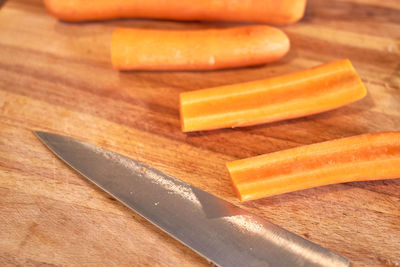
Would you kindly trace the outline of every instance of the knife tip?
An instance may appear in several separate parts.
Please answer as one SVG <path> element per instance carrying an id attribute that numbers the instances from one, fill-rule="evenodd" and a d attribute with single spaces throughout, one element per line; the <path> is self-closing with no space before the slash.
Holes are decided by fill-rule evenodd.
<path id="1" fill-rule="evenodd" d="M 53 141 L 58 138 L 62 137 L 57 134 L 52 133 L 43 131 L 39 131 L 35 130 L 33 131 L 36 136 L 39 140 L 47 145 L 47 144 L 53 140 Z"/>
<path id="2" fill-rule="evenodd" d="M 33 132 L 39 139 L 43 140 L 44 137 L 48 134 L 47 132 L 34 130 Z"/>

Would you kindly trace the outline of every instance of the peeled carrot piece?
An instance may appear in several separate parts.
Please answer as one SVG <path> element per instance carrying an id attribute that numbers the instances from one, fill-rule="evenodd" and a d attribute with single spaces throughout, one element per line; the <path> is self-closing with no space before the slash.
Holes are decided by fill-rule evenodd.
<path id="1" fill-rule="evenodd" d="M 279 194 L 326 185 L 346 182 L 400 178 L 400 132 L 385 132 L 383 133 L 367 134 L 299 147 L 227 163 L 227 167 L 239 198 L 243 201 L 252 200 Z"/>
<path id="2" fill-rule="evenodd" d="M 299 117 L 331 110 L 360 99 L 366 95 L 366 90 L 349 60 L 341 60 L 314 68 L 273 78 L 188 92 L 182 93 L 180 97 L 181 123 L 184 132 L 222 128 L 247 126 Z"/>
<path id="3" fill-rule="evenodd" d="M 304 14 L 306 4 L 306 0 L 241 0 L 237 1 L 227 0 L 172 0 L 170 1 L 160 0 L 55 0 L 44 0 L 45 4 L 48 11 L 56 17 L 68 21 L 100 20 L 118 18 L 147 18 L 181 20 L 215 20 L 238 21 L 249 21 L 276 24 L 287 24 L 295 22 L 302 18 Z"/>
<path id="4" fill-rule="evenodd" d="M 289 50 L 289 40 L 283 32 L 273 27 L 259 25 L 221 29 L 181 31 L 117 28 L 112 35 L 111 52 L 112 63 L 115 68 L 122 70 L 197 70 L 228 68 L 259 64 L 275 61 L 284 56 Z"/>

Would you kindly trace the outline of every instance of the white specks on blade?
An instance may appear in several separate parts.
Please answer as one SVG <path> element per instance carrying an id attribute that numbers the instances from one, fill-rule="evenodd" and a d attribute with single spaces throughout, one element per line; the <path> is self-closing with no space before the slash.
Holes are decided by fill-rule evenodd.
<path id="1" fill-rule="evenodd" d="M 265 234 L 265 229 L 263 225 L 256 222 L 252 216 L 244 215 L 235 215 L 237 216 L 233 216 L 225 217 L 225 218 L 229 223 L 233 224 L 239 228 L 241 232 L 248 232 L 258 234 Z"/>
<path id="2" fill-rule="evenodd" d="M 196 196 L 188 185 L 181 185 L 174 182 L 154 172 L 153 172 L 148 171 L 146 177 L 152 180 L 152 183 L 156 184 L 163 187 L 164 188 L 168 191 L 168 194 L 175 194 L 180 196 L 185 199 L 190 201 L 195 204 L 200 205 L 201 205 Z"/>
<path id="3" fill-rule="evenodd" d="M 323 263 L 325 264 L 322 266 L 335 266 L 336 260 L 332 258 L 330 254 L 321 253 L 317 250 L 313 250 L 310 246 L 305 246 L 301 238 L 300 240 L 288 238 L 290 235 L 285 236 L 285 230 L 282 232 L 273 232 L 274 227 L 269 227 L 269 225 L 265 225 L 257 221 L 256 217 L 249 215 L 237 215 L 235 216 L 225 217 L 224 219 L 229 223 L 238 229 L 246 235 L 250 234 L 259 235 L 271 242 L 275 244 L 279 247 L 285 250 L 290 251 L 300 256 L 318 264 Z M 254 248 L 249 248 L 250 251 Z"/>
<path id="4" fill-rule="evenodd" d="M 168 194 L 173 194 L 178 195 L 183 198 L 192 202 L 197 205 L 201 205 L 195 194 L 193 192 L 189 185 L 181 184 L 159 174 L 151 169 L 149 169 L 137 162 L 128 158 L 119 155 L 111 151 L 109 151 L 97 146 L 85 143 L 81 144 L 89 148 L 94 152 L 107 159 L 123 166 L 131 170 L 137 174 L 146 178 L 150 179 L 152 183 L 156 184 L 162 187 L 166 190 Z"/>
<path id="5" fill-rule="evenodd" d="M 143 174 L 146 170 L 146 168 L 141 166 L 141 165 L 130 159 L 117 154 L 111 151 L 109 151 L 98 146 L 86 143 L 82 143 L 80 144 L 88 148 L 95 153 L 107 159 L 123 166 L 129 169 L 133 169 L 136 173 Z"/>

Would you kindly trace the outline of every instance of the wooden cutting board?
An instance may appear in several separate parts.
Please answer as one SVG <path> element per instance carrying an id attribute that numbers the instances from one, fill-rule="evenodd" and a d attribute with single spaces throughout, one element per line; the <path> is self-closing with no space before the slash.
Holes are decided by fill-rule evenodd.
<path id="1" fill-rule="evenodd" d="M 10 0 L 0 8 L 0 266 L 6 265 L 165 266 L 209 266 L 208 262 L 134 213 L 82 178 L 62 163 L 39 142 L 31 130 L 44 130 L 67 135 L 99 145 L 144 162 L 220 197 L 349 258 L 355 266 L 400 266 L 400 179 L 332 185 L 263 199 L 241 204 L 235 197 L 224 165 L 227 161 L 323 141 L 370 132 L 400 130 L 400 5 L 398 0 L 309 0 L 306 17 L 299 23 L 281 28 L 289 35 L 292 45 L 290 53 L 280 62 L 257 67 L 203 72 L 119 72 L 111 68 L 109 50 L 111 33 L 115 26 L 172 29 L 197 29 L 229 26 L 233 24 L 212 22 L 182 22 L 143 20 L 120 20 L 86 23 L 63 23 L 47 14 L 41 1 Z M 246 128 L 184 134 L 180 130 L 178 96 L 181 92 L 269 77 L 303 69 L 342 58 L 350 58 L 368 89 L 368 96 L 362 100 L 334 111 L 298 119 Z"/>

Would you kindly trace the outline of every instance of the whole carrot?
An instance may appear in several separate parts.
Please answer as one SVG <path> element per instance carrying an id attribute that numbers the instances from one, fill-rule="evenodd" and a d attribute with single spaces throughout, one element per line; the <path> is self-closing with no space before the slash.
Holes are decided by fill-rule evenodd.
<path id="1" fill-rule="evenodd" d="M 331 110 L 363 98 L 366 94 L 366 90 L 360 79 L 349 60 L 340 60 L 310 69 L 267 79 L 200 90 L 182 93 L 180 97 L 180 105 L 182 129 L 184 132 L 246 126 L 300 117 Z"/>
<path id="2" fill-rule="evenodd" d="M 287 24 L 295 22 L 303 17 L 306 4 L 306 0 L 202 0 L 172 0 L 168 1 L 162 0 L 73 0 L 44 0 L 45 4 L 48 11 L 56 17 L 68 21 L 76 21 L 99 20 L 118 18 L 147 18 L 181 20 L 215 20 L 238 21 L 249 21 L 274 24 Z"/>
<path id="3" fill-rule="evenodd" d="M 400 178 L 400 132 L 384 132 L 386 133 L 367 134 L 324 142 L 285 150 L 227 163 L 227 167 L 240 200 L 246 201 L 319 186 L 356 181 L 376 180 L 396 178 Z"/>
<path id="4" fill-rule="evenodd" d="M 262 25 L 219 29 L 195 30 L 182 31 L 137 29 L 127 28 L 117 28 L 113 33 L 111 45 L 111 57 L 113 66 L 120 70 L 206 70 L 237 67 L 260 64 L 275 61 L 283 57 L 289 50 L 289 40 L 283 32 L 276 28 Z"/>

